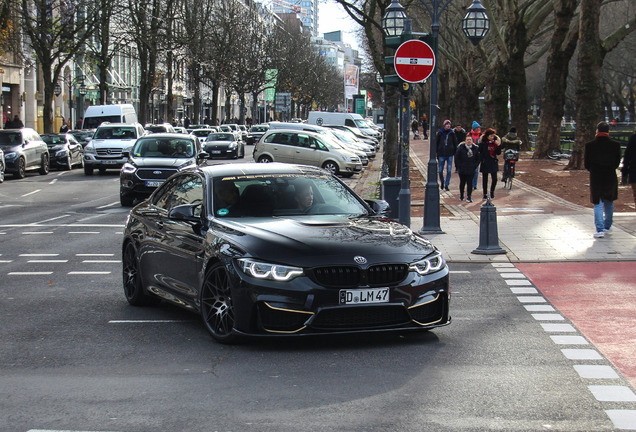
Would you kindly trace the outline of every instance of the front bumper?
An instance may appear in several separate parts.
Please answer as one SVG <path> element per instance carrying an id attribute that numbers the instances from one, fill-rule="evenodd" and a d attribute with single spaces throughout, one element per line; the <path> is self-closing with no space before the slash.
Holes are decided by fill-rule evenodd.
<path id="1" fill-rule="evenodd" d="M 242 334 L 263 336 L 304 335 L 365 332 L 376 331 L 408 331 L 426 330 L 450 324 L 449 306 L 450 300 L 450 286 L 447 268 L 439 273 L 423 277 L 411 274 L 397 286 L 390 286 L 389 301 L 385 303 L 369 304 L 340 304 L 341 292 L 344 288 L 328 288 L 318 285 L 310 277 L 302 277 L 287 283 L 265 283 L 261 281 L 256 285 L 244 274 L 233 296 L 236 310 L 236 330 Z"/>

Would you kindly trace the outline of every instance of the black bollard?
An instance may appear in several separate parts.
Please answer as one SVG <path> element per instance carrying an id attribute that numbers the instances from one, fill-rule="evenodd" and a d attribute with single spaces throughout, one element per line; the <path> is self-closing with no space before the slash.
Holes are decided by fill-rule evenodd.
<path id="1" fill-rule="evenodd" d="M 499 246 L 498 239 L 498 235 L 496 211 L 496 207 L 491 202 L 489 198 L 484 205 L 482 205 L 480 212 L 480 226 L 479 247 L 471 252 L 475 254 L 503 254 L 508 252 Z"/>

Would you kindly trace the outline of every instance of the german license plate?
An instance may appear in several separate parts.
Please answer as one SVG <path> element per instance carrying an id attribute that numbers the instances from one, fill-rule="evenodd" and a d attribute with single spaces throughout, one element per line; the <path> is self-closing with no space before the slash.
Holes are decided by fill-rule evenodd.
<path id="1" fill-rule="evenodd" d="M 146 187 L 158 187 L 164 182 L 162 181 L 146 181 L 145 184 Z"/>
<path id="2" fill-rule="evenodd" d="M 221 150 L 212 150 L 211 153 L 214 154 L 221 154 Z"/>
<path id="3" fill-rule="evenodd" d="M 340 290 L 340 304 L 367 304 L 384 303 L 389 302 L 389 288 L 370 288 L 366 289 L 362 289 Z"/>
<path id="4" fill-rule="evenodd" d="M 115 164 L 116 164 L 119 162 L 115 160 L 102 160 L 101 163 L 102 164 L 110 165 Z"/>

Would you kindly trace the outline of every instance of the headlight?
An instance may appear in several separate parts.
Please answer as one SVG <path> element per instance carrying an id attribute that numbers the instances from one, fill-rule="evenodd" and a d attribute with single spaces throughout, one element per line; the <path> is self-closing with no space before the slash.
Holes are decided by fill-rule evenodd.
<path id="1" fill-rule="evenodd" d="M 411 264 L 408 270 L 416 271 L 418 274 L 423 275 L 429 274 L 438 271 L 444 267 L 444 260 L 441 254 L 437 253 L 436 254 L 417 262 Z"/>
<path id="2" fill-rule="evenodd" d="M 304 274 L 303 269 L 301 268 L 288 266 L 255 261 L 250 259 L 240 259 L 238 260 L 241 270 L 248 275 L 260 279 L 280 281 L 288 281 Z"/>
<path id="3" fill-rule="evenodd" d="M 356 163 L 361 163 L 361 162 L 360 158 L 356 156 L 357 157 L 351 157 L 351 162 Z"/>
<path id="4" fill-rule="evenodd" d="M 194 160 L 189 160 L 179 166 L 177 170 L 180 171 L 187 169 L 191 167 L 195 166 L 195 164 Z"/>
<path id="5" fill-rule="evenodd" d="M 122 167 L 121 173 L 131 174 L 134 173 L 137 169 L 135 166 L 129 163 L 125 163 Z"/>
<path id="6" fill-rule="evenodd" d="M 68 151 L 65 149 L 63 149 L 58 151 L 54 154 L 59 157 L 64 157 L 68 155 Z"/>
<path id="7" fill-rule="evenodd" d="M 14 160 L 17 156 L 17 152 L 9 152 L 4 154 L 5 160 L 8 161 Z"/>
<path id="8" fill-rule="evenodd" d="M 89 144 L 84 148 L 84 153 L 87 154 L 95 154 L 95 147 L 93 145 Z"/>
<path id="9" fill-rule="evenodd" d="M 231 142 L 233 143 L 229 144 L 228 148 L 232 150 L 236 148 L 237 148 L 237 143 L 235 142 Z"/>

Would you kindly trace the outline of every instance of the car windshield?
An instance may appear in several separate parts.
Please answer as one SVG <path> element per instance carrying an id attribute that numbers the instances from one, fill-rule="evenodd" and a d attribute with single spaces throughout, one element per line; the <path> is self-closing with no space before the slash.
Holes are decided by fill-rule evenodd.
<path id="1" fill-rule="evenodd" d="M 14 146 L 19 144 L 22 142 L 22 138 L 20 133 L 18 132 L 0 132 L 0 146 Z"/>
<path id="2" fill-rule="evenodd" d="M 232 134 L 228 133 L 213 133 L 209 135 L 208 136 L 206 140 L 207 141 L 232 141 L 234 140 L 234 136 Z"/>
<path id="3" fill-rule="evenodd" d="M 187 139 L 177 138 L 155 138 L 149 137 L 138 140 L 131 153 L 135 157 L 173 158 L 188 158 L 193 156 L 193 141 Z"/>
<path id="4" fill-rule="evenodd" d="M 146 126 L 145 129 L 146 130 L 149 132 L 154 133 L 158 133 L 167 132 L 167 128 L 164 126 Z"/>
<path id="5" fill-rule="evenodd" d="M 333 215 L 356 216 L 368 214 L 366 208 L 356 195 L 331 175 L 312 175 L 278 174 L 276 175 L 256 175 L 234 176 L 223 178 L 216 178 L 213 183 L 214 214 L 218 217 L 224 218 L 245 217 L 277 217 L 311 215 Z"/>
<path id="6" fill-rule="evenodd" d="M 206 137 L 210 134 L 210 130 L 194 130 L 193 129 L 192 134 L 198 137 Z"/>
<path id="7" fill-rule="evenodd" d="M 53 145 L 58 144 L 62 144 L 66 142 L 65 136 L 61 135 L 41 135 L 42 139 L 45 143 Z"/>
<path id="8" fill-rule="evenodd" d="M 135 129 L 132 127 L 106 127 L 104 128 L 100 128 L 96 131 L 94 139 L 135 139 Z"/>
<path id="9" fill-rule="evenodd" d="M 268 128 L 263 126 L 253 126 L 252 128 L 251 126 L 250 132 L 267 132 Z"/>

